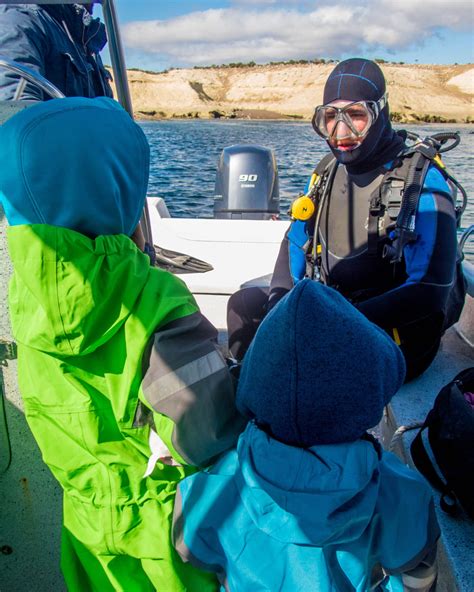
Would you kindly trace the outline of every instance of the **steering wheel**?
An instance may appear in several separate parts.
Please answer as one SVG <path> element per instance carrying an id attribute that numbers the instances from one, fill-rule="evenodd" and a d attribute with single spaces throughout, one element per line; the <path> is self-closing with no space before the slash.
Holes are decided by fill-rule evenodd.
<path id="1" fill-rule="evenodd" d="M 37 72 L 26 66 L 0 55 L 0 67 L 19 75 L 20 79 L 17 86 L 13 100 L 15 101 L 20 100 L 27 82 L 31 83 L 34 87 L 38 88 L 52 98 L 64 98 L 65 96 L 58 88 Z"/>

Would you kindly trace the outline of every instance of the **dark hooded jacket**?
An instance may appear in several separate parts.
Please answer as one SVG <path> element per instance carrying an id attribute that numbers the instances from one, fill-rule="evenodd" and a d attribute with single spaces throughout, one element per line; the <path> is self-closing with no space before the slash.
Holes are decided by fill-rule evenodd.
<path id="1" fill-rule="evenodd" d="M 93 18 L 81 5 L 15 5 L 0 6 L 0 54 L 30 68 L 43 76 L 67 96 L 81 96 L 85 97 L 112 96 L 110 76 L 104 67 L 99 53 L 107 42 L 105 28 L 98 18 Z M 13 100 L 18 80 L 18 76 L 0 69 L 0 100 Z M 28 84 L 21 98 L 27 100 L 44 100 L 48 98 L 44 93 Z"/>

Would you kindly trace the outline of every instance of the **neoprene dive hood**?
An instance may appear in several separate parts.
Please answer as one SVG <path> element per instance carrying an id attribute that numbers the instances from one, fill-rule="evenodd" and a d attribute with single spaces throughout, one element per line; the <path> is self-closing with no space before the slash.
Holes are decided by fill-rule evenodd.
<path id="1" fill-rule="evenodd" d="M 379 66 L 373 61 L 360 58 L 352 58 L 339 63 L 331 73 L 325 85 L 323 100 L 324 105 L 338 100 L 351 101 L 379 101 L 386 92 L 386 85 L 384 76 Z M 334 148 L 328 143 L 329 147 L 338 161 L 346 165 L 350 173 L 363 173 L 376 168 L 392 160 L 404 147 L 403 139 L 392 129 L 389 113 L 389 107 L 388 102 L 378 115 L 359 147 L 349 151 L 341 151 Z"/>

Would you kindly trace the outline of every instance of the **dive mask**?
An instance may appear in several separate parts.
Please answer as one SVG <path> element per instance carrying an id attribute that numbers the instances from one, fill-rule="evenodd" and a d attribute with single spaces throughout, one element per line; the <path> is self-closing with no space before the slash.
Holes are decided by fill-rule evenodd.
<path id="1" fill-rule="evenodd" d="M 335 135 L 339 123 L 344 122 L 348 129 L 350 134 L 343 136 L 336 136 L 340 139 L 350 137 L 361 139 L 365 137 L 380 113 L 387 104 L 388 94 L 386 93 L 377 101 L 354 101 L 342 107 L 338 107 L 331 104 L 317 106 L 312 120 L 312 126 L 316 133 L 326 140 L 332 139 Z"/>

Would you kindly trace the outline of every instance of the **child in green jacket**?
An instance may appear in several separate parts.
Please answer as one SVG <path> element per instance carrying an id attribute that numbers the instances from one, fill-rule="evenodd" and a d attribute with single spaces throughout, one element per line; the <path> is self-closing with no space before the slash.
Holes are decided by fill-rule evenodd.
<path id="1" fill-rule="evenodd" d="M 27 419 L 44 459 L 65 492 L 61 566 L 69 591 L 204 591 L 218 589 L 215 578 L 181 562 L 170 543 L 170 525 L 177 482 L 233 444 L 244 423 L 235 410 L 233 385 L 225 361 L 216 346 L 216 329 L 203 317 L 185 284 L 170 273 L 151 267 L 149 259 L 131 239 L 140 219 L 146 194 L 149 168 L 149 146 L 141 129 L 118 104 L 109 99 L 66 98 L 39 103 L 11 118 L 0 130 L 0 198 L 10 225 L 8 232 L 9 249 L 14 268 L 9 301 L 13 332 L 18 345 L 18 377 Z"/>

